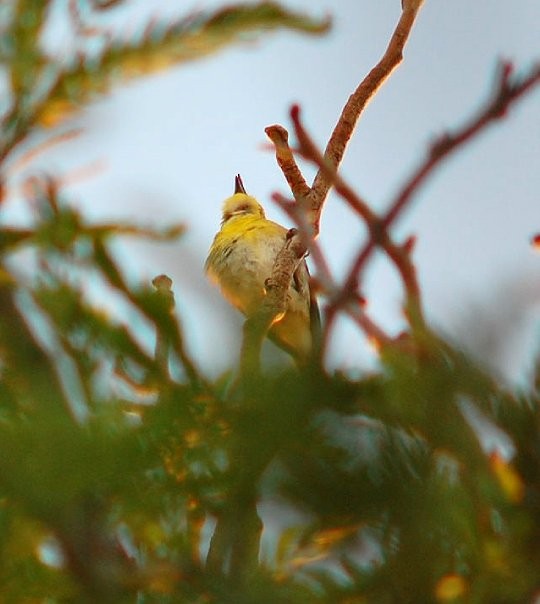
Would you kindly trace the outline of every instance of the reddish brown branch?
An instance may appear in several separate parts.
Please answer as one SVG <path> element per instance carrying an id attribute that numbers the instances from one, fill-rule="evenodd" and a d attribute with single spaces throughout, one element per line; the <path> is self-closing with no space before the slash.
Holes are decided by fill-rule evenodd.
<path id="1" fill-rule="evenodd" d="M 288 133 L 286 129 L 279 125 L 273 125 L 265 128 L 265 132 L 274 145 L 277 162 L 286 178 L 294 198 L 298 203 L 302 203 L 303 199 L 308 195 L 311 189 L 306 182 L 297 164 L 292 151 L 289 146 L 288 141 Z"/>
<path id="2" fill-rule="evenodd" d="M 513 82 L 511 78 L 513 70 L 512 64 L 508 62 L 501 62 L 496 68 L 495 85 L 491 100 L 488 100 L 477 116 L 453 133 L 445 133 L 433 144 L 429 150 L 428 156 L 405 184 L 393 203 L 385 219 L 388 225 L 394 222 L 412 197 L 438 164 L 451 153 L 474 138 L 492 122 L 505 118 L 511 105 L 540 83 L 540 64 L 534 66 L 526 76 Z"/>
<path id="3" fill-rule="evenodd" d="M 403 11 L 383 57 L 364 79 L 349 98 L 344 107 L 324 152 L 324 161 L 319 162 L 320 168 L 316 175 L 311 188 L 307 186 L 288 144 L 288 133 L 284 127 L 277 125 L 269 126 L 265 131 L 274 144 L 277 161 L 291 189 L 295 200 L 300 201 L 308 209 L 313 230 L 314 236 L 318 235 L 320 218 L 323 206 L 333 181 L 329 176 L 337 171 L 355 127 L 361 114 L 369 101 L 403 58 L 403 51 L 423 0 L 402 0 Z M 292 108 L 293 121 L 295 108 Z"/>
<path id="4" fill-rule="evenodd" d="M 349 98 L 334 129 L 323 156 L 312 142 L 300 122 L 298 106 L 292 108 L 291 115 L 303 154 L 311 159 L 319 168 L 311 188 L 307 184 L 296 162 L 293 152 L 289 146 L 287 129 L 275 124 L 266 128 L 266 133 L 274 145 L 277 161 L 290 187 L 298 209 L 293 218 L 300 228 L 300 237 L 314 256 L 318 269 L 320 269 L 319 280 L 328 294 L 342 291 L 336 289 L 319 248 L 310 242 L 315 240 L 319 233 L 320 218 L 325 200 L 332 184 L 337 184 L 337 170 L 345 152 L 346 147 L 358 120 L 364 108 L 396 66 L 401 62 L 405 45 L 423 0 L 402 0 L 403 11 L 389 44 L 382 58 L 361 83 Z M 368 205 L 343 183 L 339 181 L 341 188 L 340 193 L 354 209 L 367 222 L 372 238 L 378 229 L 379 221 Z M 366 332 L 379 341 L 387 339 L 386 335 L 369 321 L 362 310 L 359 314 L 354 294 L 348 301 L 352 303 L 351 310 L 352 314 Z M 401 257 L 398 248 L 388 255 L 395 258 Z M 392 244 L 386 235 L 384 244 L 389 248 Z M 291 260 L 289 267 L 291 274 L 293 265 Z M 249 339 L 246 332 L 245 341 Z"/>
<path id="5" fill-rule="evenodd" d="M 310 227 L 306 220 L 304 212 L 284 197 L 277 194 L 272 197 L 290 217 L 299 228 L 299 232 L 307 240 L 311 257 L 317 272 L 317 279 L 312 281 L 312 287 L 321 292 L 330 300 L 340 296 L 341 290 L 333 278 L 322 252 L 316 240 L 309 239 Z M 352 293 L 343 308 L 351 318 L 361 329 L 369 340 L 379 348 L 390 344 L 393 340 L 378 326 L 367 315 L 364 308 L 364 300 L 358 294 Z M 329 306 L 325 314 L 326 318 L 323 333 L 321 351 L 327 350 L 329 337 L 334 321 L 337 315 L 337 307 Z M 353 198 L 354 194 L 340 178 L 336 188 L 349 190 Z M 319 152 L 319 157 L 323 156 Z"/>
<path id="6" fill-rule="evenodd" d="M 402 59 L 402 52 L 423 0 L 402 0 L 403 12 L 385 54 L 351 96 L 346 104 L 323 155 L 317 148 L 301 123 L 299 107 L 295 106 L 291 109 L 291 117 L 299 143 L 299 152 L 319 168 L 311 189 L 307 186 L 288 143 L 288 133 L 282 126 L 269 126 L 266 131 L 274 144 L 277 160 L 291 188 L 296 204 L 286 204 L 281 197 L 280 202 L 299 227 L 305 243 L 312 253 L 318 271 L 319 283 L 330 301 L 325 332 L 327 338 L 337 312 L 343 310 L 353 317 L 367 335 L 371 335 L 379 343 L 394 342 L 368 319 L 359 300 L 358 287 L 363 269 L 376 247 L 383 249 L 398 270 L 406 292 L 406 310 L 412 328 L 425 328 L 420 301 L 420 292 L 415 269 L 410 256 L 415 241 L 411 238 L 402 245 L 394 244 L 389 235 L 389 229 L 408 206 L 416 193 L 430 175 L 446 157 L 474 138 L 491 123 L 506 116 L 510 106 L 540 82 L 540 66 L 533 67 L 524 77 L 512 80 L 512 66 L 508 63 L 500 63 L 493 95 L 477 114 L 455 132 L 445 134 L 432 145 L 426 158 L 411 175 L 394 199 L 385 215 L 380 217 L 338 176 L 337 171 L 354 128 L 364 108 L 385 80 Z M 362 219 L 368 227 L 369 239 L 359 251 L 342 287 L 337 289 L 321 251 L 314 241 L 318 234 L 322 208 L 331 186 L 335 186 L 337 192 Z"/>
<path id="7" fill-rule="evenodd" d="M 305 248 L 309 250 L 310 255 L 317 270 L 317 280 L 320 287 L 325 291 L 331 291 L 334 287 L 334 282 L 330 270 L 323 253 L 316 240 L 311 238 L 311 226 L 306 218 L 306 214 L 299 206 L 280 194 L 276 193 L 271 197 L 289 216 L 293 222 L 298 228 L 304 244 Z"/>
<path id="8" fill-rule="evenodd" d="M 299 108 L 294 107 L 291 113 L 296 135 L 299 142 L 299 150 L 304 158 L 314 163 L 354 212 L 362 218 L 368 228 L 370 239 L 386 253 L 395 266 L 400 275 L 404 286 L 406 297 L 405 306 L 410 322 L 418 327 L 425 325 L 420 299 L 420 290 L 416 275 L 415 268 L 410 258 L 412 250 L 412 239 L 408 240 L 405 245 L 400 246 L 392 241 L 381 219 L 358 194 L 354 191 L 325 159 L 305 129 L 301 121 Z M 348 303 L 357 298 L 356 287 L 344 291 L 335 289 L 334 293 L 339 292 L 338 299 Z M 325 293 L 332 299 L 332 294 L 328 288 Z M 365 322 L 361 321 L 360 326 Z"/>
<path id="9" fill-rule="evenodd" d="M 540 84 L 540 65 L 533 67 L 525 77 L 511 81 L 512 67 L 510 63 L 502 63 L 497 69 L 496 86 L 491 98 L 480 111 L 477 116 L 452 133 L 447 133 L 440 137 L 431 147 L 426 158 L 411 175 L 407 180 L 392 202 L 388 211 L 382 219 L 380 225 L 381 231 L 386 232 L 410 203 L 413 197 L 431 174 L 449 155 L 471 141 L 493 122 L 506 116 L 511 105 L 521 98 L 536 85 Z M 363 268 L 379 242 L 373 236 L 359 252 L 352 265 L 342 290 L 344 298 L 348 296 L 347 292 L 355 291 L 358 285 Z"/>
<path id="10" fill-rule="evenodd" d="M 321 347 L 324 352 L 328 350 L 330 335 L 332 333 L 335 321 L 338 315 L 338 310 L 343 310 L 358 326 L 372 345 L 377 349 L 381 349 L 393 345 L 396 340 L 390 336 L 368 316 L 365 310 L 365 303 L 361 297 L 357 295 L 356 297 L 350 297 L 345 305 L 341 308 L 331 304 L 325 310 L 325 322 L 323 328 L 322 340 Z"/>
<path id="11" fill-rule="evenodd" d="M 418 0 L 404 0 L 402 13 L 388 46 L 382 58 L 373 68 L 359 85 L 349 98 L 343 109 L 340 117 L 328 142 L 324 155 L 327 164 L 335 170 L 339 167 L 349 141 L 360 116 L 370 100 L 403 59 L 403 50 L 410 34 L 422 2 Z M 322 206 L 327 196 L 332 183 L 327 178 L 324 170 L 320 169 L 316 175 L 311 190 L 312 204 Z"/>
<path id="12" fill-rule="evenodd" d="M 420 298 L 420 290 L 414 265 L 410 258 L 415 239 L 410 238 L 402 245 L 394 244 L 389 235 L 389 229 L 408 205 L 416 192 L 436 167 L 451 153 L 474 138 L 491 123 L 506 116 L 510 106 L 540 82 L 540 66 L 533 68 L 527 75 L 516 81 L 511 80 L 512 71 L 511 65 L 504 63 L 498 69 L 495 90 L 492 96 L 478 114 L 455 132 L 443 135 L 431 147 L 427 157 L 413 173 L 396 196 L 387 213 L 382 218 L 374 213 L 366 202 L 355 193 L 339 175 L 336 170 L 319 151 L 302 124 L 298 107 L 293 107 L 291 115 L 299 145 L 299 150 L 305 158 L 315 163 L 328 182 L 333 185 L 338 193 L 365 222 L 369 232 L 369 239 L 357 255 L 343 286 L 337 290 L 319 248 L 313 244 L 308 245 L 314 252 L 314 258 L 317 269 L 322 268 L 324 291 L 331 302 L 327 309 L 325 331 L 323 340 L 327 342 L 337 310 L 343 309 L 353 317 L 367 335 L 381 343 L 386 343 L 391 341 L 371 322 L 358 302 L 357 290 L 363 268 L 376 247 L 380 247 L 388 256 L 400 274 L 406 294 L 406 309 L 411 326 L 415 328 L 425 328 Z M 293 206 L 287 210 L 297 224 L 303 225 L 302 218 Z"/>
<path id="13" fill-rule="evenodd" d="M 376 218 L 366 201 L 362 199 L 356 194 L 338 177 L 337 170 L 337 166 L 333 166 L 323 155 L 307 132 L 302 123 L 300 117 L 300 106 L 294 105 L 291 109 L 290 113 L 291 117 L 299 144 L 299 152 L 307 159 L 313 162 L 318 168 L 318 173 L 323 174 L 325 179 L 329 184 L 337 187 L 341 187 L 341 194 L 347 197 L 351 206 L 367 223 L 374 222 Z M 319 225 L 322 206 L 314 202 L 314 197 L 310 194 L 308 200 L 310 203 L 306 210 L 310 222 L 313 226 L 316 237 L 319 232 Z"/>
<path id="14" fill-rule="evenodd" d="M 282 318 L 287 309 L 287 296 L 293 275 L 299 264 L 303 259 L 306 253 L 306 248 L 303 239 L 295 229 L 290 229 L 285 244 L 278 254 L 274 263 L 271 276 L 265 282 L 266 294 L 257 312 L 247 318 L 244 325 L 240 365 L 240 373 L 243 378 L 252 378 L 259 374 L 260 349 L 268 331 L 275 322 Z"/>

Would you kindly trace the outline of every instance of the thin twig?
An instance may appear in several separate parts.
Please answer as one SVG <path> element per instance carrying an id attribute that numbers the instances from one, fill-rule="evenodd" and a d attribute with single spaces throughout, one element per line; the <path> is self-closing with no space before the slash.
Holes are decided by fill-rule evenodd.
<path id="1" fill-rule="evenodd" d="M 363 80 L 349 98 L 344 107 L 326 147 L 320 167 L 316 175 L 311 188 L 307 186 L 288 143 L 288 134 L 286 129 L 279 125 L 273 125 L 266 128 L 267 135 L 274 144 L 277 161 L 290 187 L 294 197 L 309 213 L 314 235 L 318 235 L 320 218 L 323 206 L 333 181 L 328 175 L 336 172 L 344 155 L 348 143 L 360 116 L 369 101 L 403 58 L 403 51 L 423 0 L 404 0 L 402 13 L 388 46 L 382 58 Z"/>
<path id="2" fill-rule="evenodd" d="M 493 122 L 505 117 L 511 105 L 540 83 L 540 65 L 535 66 L 521 79 L 511 80 L 512 68 L 511 63 L 501 63 L 497 69 L 495 91 L 476 117 L 469 120 L 453 133 L 447 133 L 442 136 L 431 146 L 425 159 L 412 173 L 394 199 L 381 221 L 380 226 L 382 232 L 388 232 L 389 227 L 395 222 L 430 175 L 449 155 L 471 141 Z M 353 262 L 342 290 L 345 297 L 357 288 L 363 268 L 379 242 L 371 236 L 367 243 L 359 252 Z"/>
<path id="3" fill-rule="evenodd" d="M 288 183 L 295 200 L 300 204 L 307 196 L 311 190 L 304 178 L 297 164 L 293 153 L 288 144 L 288 132 L 282 125 L 273 125 L 265 128 L 265 132 L 274 145 L 276 157 L 276 159 Z"/>
<path id="4" fill-rule="evenodd" d="M 195 388 L 208 389 L 208 385 L 197 369 L 194 363 L 185 349 L 183 332 L 179 320 L 174 318 L 175 299 L 172 289 L 172 279 L 163 274 L 156 277 L 151 281 L 156 290 L 156 294 L 164 300 L 168 314 L 162 318 L 161 325 L 154 317 L 154 321 L 157 330 L 155 356 L 162 375 L 169 379 L 169 359 L 171 349 L 175 352 L 191 384 Z"/>
<path id="5" fill-rule="evenodd" d="M 407 296 L 406 308 L 411 326 L 418 328 L 426 328 L 420 302 L 420 291 L 414 266 L 410 258 L 415 239 L 410 238 L 402 245 L 394 244 L 389 236 L 389 229 L 408 205 L 415 194 L 438 165 L 454 151 L 473 139 L 493 122 L 505 117 L 511 105 L 540 83 L 540 65 L 534 67 L 524 76 L 512 81 L 512 64 L 502 62 L 497 69 L 495 90 L 491 97 L 477 115 L 453 133 L 446 133 L 432 145 L 426 158 L 407 180 L 392 202 L 386 214 L 381 219 L 370 209 L 369 205 L 354 192 L 337 173 L 336 168 L 320 153 L 300 121 L 300 112 L 298 106 L 292 107 L 291 116 L 299 142 L 299 150 L 304 157 L 314 162 L 319 168 L 319 172 L 330 185 L 334 185 L 338 193 L 365 222 L 370 234 L 368 241 L 359 251 L 337 296 L 332 298 L 326 314 L 327 321 L 323 340 L 327 341 L 337 310 L 345 308 L 350 315 L 350 304 L 355 302 L 362 271 L 376 247 L 383 249 L 399 271 Z M 351 314 L 357 317 L 358 324 L 365 330 L 376 332 L 363 313 L 355 311 Z M 324 269 L 324 282 L 331 283 L 326 263 L 321 264 L 317 247 L 313 247 L 317 252 L 317 260 Z M 289 209 L 289 214 L 299 222 L 298 214 Z M 328 295 L 335 288 L 329 288 L 324 292 Z"/>
<path id="6" fill-rule="evenodd" d="M 306 250 L 303 239 L 295 229 L 291 229 L 287 235 L 285 244 L 276 257 L 271 275 L 265 282 L 266 295 L 256 313 L 246 319 L 244 326 L 242 348 L 241 352 L 240 371 L 242 377 L 251 379 L 259 373 L 260 350 L 265 337 L 270 327 L 285 314 L 287 307 L 287 296 L 293 275 L 305 256 Z"/>
<path id="7" fill-rule="evenodd" d="M 317 280 L 320 287 L 325 291 L 329 291 L 333 289 L 335 283 L 323 253 L 316 239 L 311 239 L 311 226 L 306 218 L 306 214 L 297 204 L 293 203 L 287 197 L 275 192 L 272 196 L 273 201 L 289 216 L 298 229 L 303 241 L 305 247 L 308 251 L 317 271 Z"/>
<path id="8" fill-rule="evenodd" d="M 164 376 L 169 376 L 170 337 L 158 325 L 157 328 L 155 350 L 155 359 L 160 367 L 161 371 Z M 171 278 L 163 274 L 157 276 L 151 281 L 156 291 L 156 295 L 163 300 L 169 314 L 173 312 L 175 303 L 174 298 L 174 294 L 172 290 L 172 282 Z"/>
<path id="9" fill-rule="evenodd" d="M 312 279 L 311 287 L 324 294 L 329 300 L 340 294 L 341 290 L 332 276 L 324 255 L 316 240 L 309 241 L 309 227 L 305 218 L 305 214 L 298 206 L 279 194 L 274 194 L 273 198 L 290 217 L 297 226 L 304 239 L 308 239 L 309 251 L 317 272 L 316 279 Z M 379 348 L 390 345 L 393 339 L 371 320 L 365 311 L 363 298 L 357 294 L 353 294 L 344 309 L 351 318 L 361 329 L 369 340 Z M 330 305 L 324 314 L 326 318 L 321 345 L 323 351 L 327 348 L 330 332 L 336 315 Z M 344 182 L 342 188 L 348 188 Z"/>
<path id="10" fill-rule="evenodd" d="M 291 117 L 299 143 L 299 151 L 305 159 L 314 163 L 340 195 L 357 215 L 361 217 L 367 226 L 370 237 L 388 256 L 395 266 L 403 282 L 406 298 L 405 308 L 411 325 L 417 328 L 425 326 L 420 299 L 420 290 L 414 265 L 410 257 L 413 247 L 414 240 L 410 238 L 402 245 L 395 244 L 390 237 L 388 231 L 384 228 L 382 219 L 372 210 L 366 200 L 360 197 L 325 159 L 304 127 L 300 118 L 300 109 L 296 106 L 291 109 Z M 325 293 L 332 300 L 332 292 L 339 297 L 343 296 L 343 302 L 352 302 L 356 310 L 357 288 L 351 288 L 345 292 L 342 288 L 333 287 L 327 289 Z M 332 326 L 333 314 L 327 312 L 327 318 L 332 319 L 326 322 L 323 341 L 328 339 L 328 333 Z M 361 313 L 361 318 L 358 322 L 360 326 L 369 325 L 370 334 L 374 333 L 369 323 L 364 320 L 365 313 Z M 328 273 L 325 267 L 324 277 L 328 281 Z M 309 249 L 317 248 L 308 241 Z M 292 211 L 288 212 L 294 216 L 301 213 Z M 354 317 L 358 313 L 354 309 Z M 320 267 L 324 265 L 319 260 Z"/>
<path id="11" fill-rule="evenodd" d="M 335 176 L 357 122 L 364 108 L 396 66 L 402 61 L 403 50 L 423 0 L 403 0 L 402 5 L 403 11 L 386 51 L 379 62 L 364 79 L 349 98 L 329 140 L 323 156 L 318 152 L 314 144 L 307 154 L 317 158 L 316 163 L 319 168 L 311 188 L 307 184 L 299 168 L 288 142 L 288 131 L 280 125 L 273 125 L 266 128 L 266 133 L 274 145 L 277 161 L 291 189 L 293 196 L 301 211 L 297 213 L 295 222 L 302 226 L 299 238 L 304 240 L 304 245 L 317 255 L 317 261 L 320 268 L 327 268 L 318 253 L 318 248 L 305 241 L 308 237 L 313 240 L 319 235 L 321 213 L 331 185 L 335 183 Z M 370 228 L 372 235 L 377 225 L 376 217 L 365 202 L 352 194 L 347 196 L 349 201 L 366 221 Z M 297 137 L 300 130 L 298 106 L 291 110 L 293 122 L 297 121 Z M 329 289 L 331 281 L 329 271 L 325 270 L 321 278 Z M 294 263 L 292 259 L 285 268 L 289 276 L 289 284 L 294 270 Z M 361 316 L 361 324 L 373 333 L 372 323 L 367 321 Z M 307 145 L 309 138 L 300 141 L 301 145 Z M 398 258 L 397 250 L 393 257 Z M 275 277 L 273 272 L 271 279 Z"/>
<path id="12" fill-rule="evenodd" d="M 368 74 L 348 99 L 326 147 L 324 157 L 329 166 L 335 170 L 339 167 L 349 141 L 360 116 L 370 100 L 403 59 L 403 51 L 415 21 L 418 12 L 422 4 L 422 0 L 404 0 L 402 13 L 384 55 Z M 312 208 L 321 207 L 327 197 L 331 184 L 326 177 L 325 170 L 320 169 L 315 177 L 310 195 Z"/>

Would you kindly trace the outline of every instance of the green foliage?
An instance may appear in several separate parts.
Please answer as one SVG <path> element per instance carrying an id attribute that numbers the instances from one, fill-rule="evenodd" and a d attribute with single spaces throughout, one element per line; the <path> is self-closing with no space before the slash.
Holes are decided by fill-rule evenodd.
<path id="1" fill-rule="evenodd" d="M 33 126 L 53 126 L 96 97 L 108 91 L 112 85 L 210 55 L 234 43 L 271 31 L 285 28 L 312 34 L 321 34 L 329 28 L 329 21 L 319 21 L 288 10 L 273 2 L 261 2 L 257 4 L 234 5 L 212 12 L 193 13 L 172 23 L 150 25 L 134 39 L 126 41 L 113 38 L 110 42 L 108 32 L 95 28 L 92 35 L 87 36 L 86 50 L 74 55 L 70 62 L 49 55 L 40 45 L 40 36 L 48 21 L 48 11 L 54 2 L 17 0 L 11 0 L 11 20 L 4 33 L 1 49 L 3 62 L 8 69 L 13 103 L 1 124 L 0 159 L 5 158 L 28 134 Z M 74 6 L 87 4 L 83 0 L 79 0 Z M 75 27 L 80 28 L 82 23 L 74 23 Z"/>
<path id="2" fill-rule="evenodd" d="M 286 11 L 275 3 L 265 2 L 258 5 L 226 8 L 212 14 L 197 14 L 171 25 L 150 27 L 139 40 L 127 43 L 117 42 L 107 47 L 96 57 L 81 57 L 70 69 L 58 71 L 49 99 L 42 105 L 38 118 L 47 122 L 51 119 L 55 122 L 57 111 L 64 112 L 72 105 L 76 106 L 88 101 L 94 94 L 101 94 L 108 89 L 112 79 L 129 79 L 168 68 L 173 65 L 195 60 L 216 52 L 246 35 L 286 27 L 312 33 L 321 33 L 327 29 L 328 23 L 314 21 L 302 16 Z"/>
<path id="3" fill-rule="evenodd" d="M 31 190 L 33 222 L 23 229 L 2 225 L 0 239 L 0 602 L 269 603 L 365 603 L 422 602 L 520 603 L 532 601 L 540 583 L 540 407 L 537 387 L 520 396 L 511 393 L 464 355 L 431 333 L 412 334 L 416 347 L 384 350 L 378 371 L 356 380 L 315 367 L 277 372 L 241 384 L 209 383 L 186 350 L 166 278 L 156 281 L 156 288 L 128 285 L 110 249 L 110 238 L 125 235 L 165 239 L 181 235 L 182 227 L 154 231 L 127 225 L 91 225 L 61 196 L 54 179 L 35 179 Z M 211 15 L 199 15 L 162 29 L 151 28 L 137 43 L 112 45 L 92 62 L 88 57 L 65 70 L 53 65 L 54 83 L 38 99 L 36 82 L 52 66 L 37 42 L 50 2 L 12 2 L 7 41 L 2 41 L 1 58 L 10 71 L 13 106 L 2 119 L 4 159 L 56 102 L 84 103 L 135 62 L 139 73 L 147 73 L 155 61 L 179 62 L 213 52 L 245 33 L 283 26 L 318 32 L 321 26 L 270 3 L 225 9 Z M 111 297 L 156 334 L 157 350 L 106 305 L 95 306 L 88 296 L 87 282 L 99 283 L 104 299 Z M 504 432 L 512 444 L 505 455 L 486 452 L 481 437 L 495 426 Z M 258 501 L 266 530 L 259 564 L 260 523 L 254 509 Z M 34 274 L 20 271 L 21 253 L 35 264 Z M 482 416 L 483 428 L 473 427 L 467 416 L 472 409 Z M 293 518 L 285 526 L 276 526 L 283 517 Z"/>

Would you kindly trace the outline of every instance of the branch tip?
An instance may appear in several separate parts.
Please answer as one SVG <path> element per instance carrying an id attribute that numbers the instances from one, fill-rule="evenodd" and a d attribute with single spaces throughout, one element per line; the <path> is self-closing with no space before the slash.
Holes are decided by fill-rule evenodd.
<path id="1" fill-rule="evenodd" d="M 300 117 L 301 109 L 299 104 L 293 104 L 291 107 L 290 111 L 290 115 L 292 120 L 295 124 L 299 123 Z"/>
<path id="2" fill-rule="evenodd" d="M 416 235 L 410 235 L 405 241 L 402 247 L 403 251 L 408 255 L 409 255 L 413 252 L 417 242 L 417 238 Z"/>
<path id="3" fill-rule="evenodd" d="M 158 292 L 170 292 L 172 288 L 173 281 L 170 277 L 164 274 L 160 274 L 152 279 L 152 284 Z"/>
<path id="4" fill-rule="evenodd" d="M 504 59 L 500 60 L 497 72 L 497 79 L 500 83 L 501 90 L 503 89 L 510 79 L 514 71 L 514 65 L 512 61 Z"/>
<path id="5" fill-rule="evenodd" d="M 294 227 L 289 229 L 286 235 L 286 240 L 288 241 L 291 239 L 299 232 L 297 228 Z"/>
<path id="6" fill-rule="evenodd" d="M 288 146 L 288 139 L 289 135 L 287 130 L 282 126 L 278 124 L 274 124 L 265 128 L 265 132 L 269 139 L 273 142 L 276 147 Z"/>

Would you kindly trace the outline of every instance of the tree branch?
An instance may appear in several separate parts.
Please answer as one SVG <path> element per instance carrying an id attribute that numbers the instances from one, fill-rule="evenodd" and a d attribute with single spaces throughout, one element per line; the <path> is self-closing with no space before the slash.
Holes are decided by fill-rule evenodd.
<path id="1" fill-rule="evenodd" d="M 296 229 L 290 229 L 287 235 L 285 244 L 278 254 L 274 263 L 271 275 L 265 282 L 266 293 L 260 306 L 254 314 L 247 318 L 244 324 L 243 337 L 240 364 L 240 373 L 242 377 L 251 379 L 259 373 L 260 368 L 259 363 L 261 346 L 268 331 L 274 323 L 280 320 L 286 312 L 287 306 L 287 296 L 293 275 L 299 264 L 305 257 L 306 249 L 303 239 Z"/>
<path id="2" fill-rule="evenodd" d="M 205 380 L 200 374 L 196 366 L 186 351 L 183 332 L 178 318 L 174 317 L 175 300 L 170 277 L 162 274 L 155 277 L 152 281 L 156 295 L 162 304 L 162 312 L 152 318 L 156 328 L 156 335 L 155 358 L 163 377 L 170 378 L 169 367 L 170 351 L 175 352 L 192 386 L 197 389 L 208 389 L 209 387 Z"/>
<path id="3" fill-rule="evenodd" d="M 462 126 L 452 133 L 445 133 L 429 148 L 427 156 L 410 176 L 395 197 L 380 224 L 381 231 L 386 232 L 410 203 L 413 197 L 431 174 L 449 155 L 471 141 L 493 122 L 506 116 L 509 108 L 540 82 L 540 64 L 535 66 L 522 78 L 511 79 L 513 69 L 511 64 L 502 62 L 497 69 L 494 92 L 480 111 L 477 116 L 469 120 Z M 342 291 L 345 298 L 357 288 L 363 268 L 379 242 L 372 235 L 369 240 L 357 255 L 350 269 Z"/>
<path id="4" fill-rule="evenodd" d="M 279 194 L 274 194 L 273 199 L 290 217 L 298 227 L 300 234 L 308 244 L 309 252 L 315 266 L 317 273 L 316 279 L 312 279 L 311 287 L 323 293 L 330 299 L 338 296 L 341 290 L 332 276 L 324 255 L 316 240 L 309 240 L 310 227 L 305 218 L 305 214 L 298 206 Z M 361 295 L 355 294 L 348 301 L 347 305 L 343 307 L 352 320 L 357 324 L 367 337 L 377 348 L 381 348 L 392 343 L 392 338 L 387 334 L 369 318 L 365 311 L 365 302 Z M 330 306 L 325 313 L 326 318 L 321 345 L 321 351 L 326 351 L 332 324 L 337 314 L 337 307 L 334 311 Z M 344 188 L 348 186 L 343 183 Z"/>
<path id="5" fill-rule="evenodd" d="M 265 132 L 274 145 L 276 157 L 276 159 L 288 183 L 295 200 L 300 204 L 307 196 L 311 190 L 304 178 L 297 164 L 293 153 L 288 144 L 288 132 L 282 125 L 273 125 L 265 128 Z"/>
<path id="6" fill-rule="evenodd" d="M 335 170 L 339 167 L 352 134 L 360 116 L 370 100 L 403 59 L 403 51 L 415 21 L 423 0 L 404 0 L 402 4 L 403 10 L 395 30 L 383 56 L 359 85 L 350 97 L 344 107 L 340 117 L 328 142 L 324 155 L 325 159 L 329 166 Z M 324 170 L 320 169 L 315 177 L 310 195 L 311 208 L 321 208 L 327 196 L 332 183 L 327 178 Z"/>
<path id="7" fill-rule="evenodd" d="M 377 246 L 385 252 L 400 274 L 406 296 L 405 308 L 409 323 L 416 330 L 426 328 L 415 267 L 410 257 L 415 241 L 411 236 L 401 246 L 392 241 L 388 230 L 411 201 L 414 195 L 436 167 L 451 153 L 474 138 L 491 123 L 506 116 L 510 106 L 540 82 L 540 65 L 535 66 L 524 76 L 512 80 L 512 66 L 508 63 L 501 63 L 497 70 L 494 91 L 479 113 L 454 132 L 442 135 L 430 148 L 426 158 L 410 176 L 395 197 L 386 214 L 381 217 L 371 210 L 369 204 L 350 188 L 337 172 L 337 168 L 318 149 L 301 122 L 299 106 L 292 106 L 291 117 L 299 144 L 297 152 L 318 167 L 318 173 L 329 186 L 334 186 L 337 192 L 364 221 L 369 231 L 369 239 L 359 251 L 343 285 L 337 288 L 321 251 L 314 241 L 309 239 L 315 227 L 315 237 L 318 233 L 318 209 L 313 206 L 306 208 L 305 195 L 301 204 L 292 204 L 279 195 L 273 197 L 298 225 L 308 248 L 311 252 L 320 277 L 317 282 L 330 301 L 326 314 L 326 320 L 323 344 L 327 341 L 338 310 L 345 310 L 357 323 L 366 335 L 380 344 L 388 344 L 394 342 L 368 318 L 359 300 L 358 288 L 363 268 Z M 279 153 L 292 165 L 292 152 L 287 145 L 287 151 L 280 149 Z M 281 133 L 281 146 L 287 144 L 287 137 Z M 280 127 L 274 126 L 270 128 L 272 136 Z"/>
<path id="8" fill-rule="evenodd" d="M 409 238 L 402 246 L 394 243 L 382 225 L 382 220 L 370 207 L 366 200 L 360 197 L 326 161 L 301 122 L 299 108 L 295 106 L 291 111 L 291 116 L 299 143 L 299 151 L 305 159 L 314 163 L 354 212 L 360 216 L 366 225 L 371 239 L 384 251 L 395 266 L 402 280 L 406 297 L 405 308 L 410 323 L 416 327 L 425 327 L 420 298 L 420 290 L 416 275 L 416 271 L 410 257 L 414 244 L 414 238 Z M 392 340 L 369 320 L 358 301 L 359 296 L 355 287 L 345 291 L 332 282 L 326 262 L 321 262 L 322 255 L 316 243 L 308 240 L 308 248 L 312 251 L 317 269 L 322 275 L 322 281 L 326 286 L 324 290 L 330 300 L 345 298 L 348 312 L 371 340 L 378 342 L 379 346 Z M 327 309 L 325 331 L 323 341 L 327 341 L 334 317 L 334 313 Z M 303 212 L 296 210 L 294 204 L 289 204 L 290 208 L 289 213 L 297 224 L 302 225 Z"/>
<path id="9" fill-rule="evenodd" d="M 279 125 L 268 126 L 265 131 L 274 145 L 277 161 L 290 187 L 294 197 L 308 211 L 315 238 L 318 234 L 320 218 L 323 206 L 333 181 L 329 178 L 329 174 L 336 172 L 344 155 L 348 143 L 360 116 L 369 101 L 403 58 L 403 51 L 423 0 L 402 0 L 403 11 L 383 57 L 364 79 L 349 98 L 343 109 L 339 119 L 329 140 L 320 166 L 310 189 L 306 183 L 295 161 L 293 153 L 289 147 L 287 130 Z"/>
<path id="10" fill-rule="evenodd" d="M 322 209 L 330 188 L 336 181 L 337 171 L 357 122 L 364 108 L 396 66 L 401 62 L 404 48 L 423 0 L 402 0 L 403 11 L 385 53 L 379 62 L 368 74 L 349 98 L 329 140 L 323 156 L 318 150 L 302 127 L 299 117 L 299 108 L 295 105 L 291 110 L 291 116 L 304 154 L 315 162 L 319 169 L 310 188 L 306 182 L 297 163 L 288 142 L 288 131 L 280 125 L 269 126 L 264 130 L 274 145 L 276 159 L 288 183 L 300 212 L 296 212 L 295 221 L 300 227 L 300 239 L 304 239 L 304 251 L 307 246 L 316 255 L 319 268 L 327 268 L 317 247 L 310 244 L 319 234 Z M 262 329 L 271 314 L 262 310 L 252 320 L 256 319 L 260 327 L 253 327 L 246 321 L 244 335 L 244 343 L 250 342 L 248 350 L 244 345 L 242 358 L 248 362 L 244 369 L 253 369 L 253 363 L 250 359 L 250 350 L 260 349 Z M 378 220 L 367 204 L 348 189 L 346 193 L 342 191 L 344 198 L 366 222 L 372 235 L 378 227 Z M 375 338 L 387 341 L 388 337 L 370 321 L 362 311 L 358 312 L 357 296 L 353 296 L 351 312 L 357 322 Z M 295 263 L 291 260 L 279 270 L 287 270 L 287 284 L 291 280 Z M 328 290 L 334 290 L 329 271 L 325 270 L 323 279 Z M 397 246 L 389 255 L 404 264 Z M 285 300 L 286 289 L 275 295 L 280 301 Z M 274 271 L 269 281 L 274 282 L 277 276 Z M 390 249 L 391 243 L 386 236 L 385 245 Z M 408 275 L 415 274 L 409 269 Z M 272 302 L 268 296 L 266 302 Z"/>

